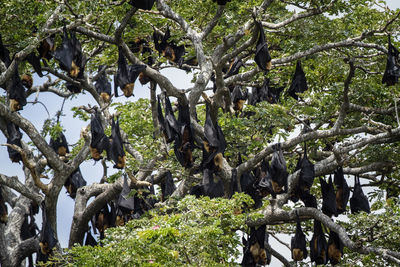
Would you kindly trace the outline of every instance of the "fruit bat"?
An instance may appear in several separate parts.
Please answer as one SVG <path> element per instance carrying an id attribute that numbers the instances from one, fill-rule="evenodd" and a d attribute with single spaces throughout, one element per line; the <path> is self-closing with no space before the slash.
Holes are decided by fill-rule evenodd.
<path id="1" fill-rule="evenodd" d="M 226 2 L 231 2 L 231 0 L 213 0 L 213 2 L 217 2 L 218 5 L 225 5 L 228 3 Z"/>
<path id="2" fill-rule="evenodd" d="M 267 255 L 265 247 L 266 240 L 268 244 L 268 235 L 266 232 L 266 225 L 262 225 L 257 228 L 251 227 L 250 231 L 250 235 L 248 239 L 243 238 L 242 241 L 244 245 L 243 254 L 243 259 L 241 265 L 244 266 L 257 266 L 258 264 L 263 265 L 269 264 L 271 259 L 271 254 Z"/>
<path id="3" fill-rule="evenodd" d="M 334 265 L 338 264 L 343 254 L 343 244 L 340 239 L 337 233 L 331 230 L 329 235 L 328 244 L 328 258 L 331 264 Z"/>
<path id="4" fill-rule="evenodd" d="M 301 261 L 306 258 L 307 258 L 308 254 L 306 246 L 306 238 L 301 228 L 300 220 L 296 212 L 296 221 L 297 219 L 295 236 L 291 238 L 291 245 L 292 259 L 295 261 Z"/>
<path id="5" fill-rule="evenodd" d="M 233 109 L 240 112 L 242 111 L 244 104 L 248 97 L 247 88 L 244 91 L 240 85 L 236 85 L 233 90 L 231 94 L 231 98 L 232 102 L 234 105 Z"/>
<path id="6" fill-rule="evenodd" d="M 321 222 L 317 220 L 314 220 L 314 233 L 312 238 L 310 242 L 310 254 L 311 262 L 315 262 L 317 265 L 320 264 L 326 264 L 327 262 L 327 248 L 328 250 L 327 244 L 323 230 L 321 224 Z"/>
<path id="7" fill-rule="evenodd" d="M 187 104 L 185 105 L 178 104 L 179 115 L 178 116 L 178 128 L 179 132 L 175 137 L 174 150 L 176 157 L 182 166 L 186 168 L 189 168 L 193 166 L 193 162 L 192 151 L 194 147 L 194 141 L 190 119 L 189 107 Z"/>
<path id="8" fill-rule="evenodd" d="M 103 100 L 103 101 L 107 103 L 110 101 L 111 95 L 111 84 L 108 80 L 105 71 L 98 77 L 97 81 L 96 79 L 95 87 L 97 92 Z M 106 66 L 102 65 L 100 67 L 99 65 L 98 72 L 99 72 Z"/>
<path id="9" fill-rule="evenodd" d="M 165 128 L 167 135 L 166 134 L 167 143 L 174 141 L 176 137 L 180 134 L 180 128 L 178 122 L 175 117 L 174 114 L 171 103 L 168 97 L 166 95 L 165 100 Z"/>
<path id="10" fill-rule="evenodd" d="M 2 195 L 1 186 L 0 187 L 0 223 L 6 224 L 8 220 L 8 209 L 6 205 L 5 200 Z"/>
<path id="11" fill-rule="evenodd" d="M 302 157 L 298 164 L 300 171 L 299 186 L 302 192 L 303 191 L 309 191 L 313 184 L 315 176 L 314 164 L 309 161 L 307 155 L 307 150 L 306 146 L 305 146 L 303 159 Z"/>
<path id="12" fill-rule="evenodd" d="M 22 82 L 19 76 L 18 71 L 17 69 L 16 69 L 11 79 L 11 82 L 9 88 L 9 94 L 10 104 L 9 102 L 10 110 L 13 112 L 20 110 L 22 110 L 25 105 L 27 104 L 25 90 Z"/>
<path id="13" fill-rule="evenodd" d="M 399 56 L 400 54 L 398 50 L 391 44 L 391 39 L 389 35 L 388 37 L 388 46 L 387 61 L 385 71 L 382 79 L 382 83 L 388 85 L 386 86 L 391 86 L 397 83 L 400 76 L 400 60 Z"/>
<path id="14" fill-rule="evenodd" d="M 158 94 L 157 99 L 157 116 L 158 122 L 160 129 L 160 131 L 164 136 L 167 142 L 172 142 L 174 138 L 173 139 L 173 134 L 171 131 L 167 131 L 166 123 L 163 114 L 161 104 L 160 96 Z M 168 130 L 170 130 L 169 127 Z"/>
<path id="15" fill-rule="evenodd" d="M 370 213 L 370 206 L 367 198 L 364 194 L 360 184 L 359 176 L 355 176 L 354 189 L 353 194 L 350 200 L 350 205 L 351 213 L 353 214 L 357 213 L 361 211 L 365 211 L 366 213 Z"/>
<path id="16" fill-rule="evenodd" d="M 96 111 L 95 115 L 93 116 L 92 114 L 91 123 L 91 133 L 92 137 L 91 141 L 90 146 L 89 146 L 92 158 L 96 161 L 102 159 L 101 153 L 102 154 L 105 149 L 108 155 L 109 153 L 109 138 L 105 135 L 103 127 L 101 123 L 100 112 Z"/>
<path id="17" fill-rule="evenodd" d="M 279 143 L 273 146 L 274 151 L 272 156 L 271 163 L 270 171 L 272 180 L 272 187 L 274 192 L 278 194 L 281 193 L 287 192 L 287 182 L 288 174 L 286 166 L 286 162 L 283 156 L 282 149 L 281 151 L 280 143 Z M 285 189 L 282 188 L 285 187 Z"/>
<path id="18" fill-rule="evenodd" d="M 221 179 L 220 179 L 216 182 L 215 183 L 214 170 L 205 168 L 203 171 L 203 181 L 202 183 L 205 195 L 211 197 L 209 198 L 223 197 L 224 195 L 224 187 Z"/>
<path id="19" fill-rule="evenodd" d="M 46 37 L 40 44 L 38 51 L 41 58 L 45 58 L 48 60 L 52 59 L 52 52 L 56 51 L 55 50 L 55 34 Z"/>
<path id="20" fill-rule="evenodd" d="M 227 73 L 226 74 L 224 78 L 227 78 L 231 76 L 236 75 L 238 74 L 241 67 L 244 66 L 242 60 L 236 57 L 232 60 L 232 61 L 229 68 Z"/>
<path id="21" fill-rule="evenodd" d="M 97 242 L 93 236 L 92 235 L 90 231 L 90 227 L 86 234 L 85 246 L 93 246 L 91 247 L 97 246 Z"/>
<path id="22" fill-rule="evenodd" d="M 311 192 L 305 191 L 307 192 L 303 192 L 300 196 L 300 200 L 304 203 L 305 207 L 308 207 L 317 208 L 317 202 L 315 196 L 310 193 Z"/>
<path id="23" fill-rule="evenodd" d="M 24 222 L 23 223 L 20 230 L 20 236 L 22 241 L 36 236 L 36 230 L 38 230 L 38 228 L 35 222 L 35 219 L 32 212 L 29 214 L 25 214 Z M 34 267 L 32 255 L 29 255 L 28 258 L 29 267 Z"/>
<path id="24" fill-rule="evenodd" d="M 7 142 L 9 144 L 18 145 L 16 146 L 22 147 L 21 142 L 22 134 L 19 129 L 19 127 L 15 125 L 15 124 L 9 121 L 7 123 L 7 131 L 8 135 Z M 6 147 L 10 158 L 12 162 L 18 162 L 22 160 L 21 154 L 15 150 L 10 147 Z"/>
<path id="25" fill-rule="evenodd" d="M 216 121 L 215 125 L 212 121 L 209 109 L 211 108 L 206 103 L 206 117 L 204 129 L 205 139 L 203 146 L 203 157 L 202 166 L 206 166 L 208 168 L 215 168 L 220 169 L 222 164 L 223 154 L 226 148 L 226 142 L 222 130 Z"/>
<path id="26" fill-rule="evenodd" d="M 264 197 L 270 194 L 275 198 L 276 196 L 273 185 L 273 182 L 270 167 L 268 162 L 267 162 L 263 159 L 261 163 L 261 168 L 260 166 L 261 171 L 258 173 L 261 173 L 255 177 L 259 177 L 259 182 L 257 187 L 259 190 L 262 196 Z"/>
<path id="27" fill-rule="evenodd" d="M 159 53 L 160 54 L 169 60 L 174 62 L 176 63 L 181 67 L 183 63 L 183 57 L 185 53 L 185 49 L 184 45 L 177 46 L 176 44 L 172 42 L 168 42 L 168 40 L 171 36 L 170 31 L 168 26 L 167 29 L 164 35 L 163 36 L 159 33 L 155 31 L 154 31 L 153 35 L 153 39 L 155 44 L 155 48 Z"/>
<path id="28" fill-rule="evenodd" d="M 334 182 L 336 186 L 337 191 L 336 192 L 336 202 L 337 210 L 338 214 L 342 214 L 346 211 L 346 207 L 349 199 L 350 194 L 350 190 L 344 177 L 343 171 L 342 167 L 339 167 L 335 170 L 334 175 Z"/>
<path id="29" fill-rule="evenodd" d="M 298 96 L 297 93 L 302 93 L 309 89 L 308 88 L 308 87 L 306 79 L 305 74 L 301 66 L 301 62 L 302 61 L 298 60 L 296 65 L 296 69 L 294 75 L 292 79 L 292 82 L 287 92 L 290 96 L 297 100 L 298 100 Z"/>
<path id="30" fill-rule="evenodd" d="M 43 75 L 40 63 L 40 57 L 36 56 L 37 55 L 33 52 L 31 52 L 26 58 L 26 59 L 32 66 L 39 77 L 43 77 Z"/>
<path id="31" fill-rule="evenodd" d="M 256 87 L 257 91 L 257 99 L 256 103 L 263 101 L 267 101 L 271 104 L 275 104 L 279 102 L 279 98 L 281 93 L 284 89 L 284 87 L 275 87 L 270 85 L 270 81 L 269 79 L 265 79 L 262 86 L 259 88 Z"/>
<path id="32" fill-rule="evenodd" d="M 115 123 L 114 118 L 112 120 L 111 136 L 110 147 L 110 152 L 111 158 L 114 162 L 116 164 L 112 167 L 119 169 L 123 169 L 125 166 L 126 158 L 123 146 L 123 143 L 122 138 L 120 133 L 119 120 Z"/>
<path id="33" fill-rule="evenodd" d="M 332 180 L 332 179 L 331 175 L 329 178 L 329 182 L 327 184 L 324 179 L 320 177 L 321 190 L 322 194 L 323 201 L 322 204 L 322 212 L 325 214 L 330 217 L 333 215 L 337 216 L 338 215 L 337 211 L 336 202 L 336 197 Z"/>
<path id="34" fill-rule="evenodd" d="M 128 177 L 124 176 L 123 188 L 122 189 L 121 193 L 120 193 L 116 202 L 116 210 L 117 215 L 116 220 L 116 225 L 121 226 L 125 224 L 130 218 L 129 218 L 131 214 L 135 209 L 135 200 L 133 196 L 130 197 L 128 196 L 131 191 L 131 190 L 128 184 L 127 178 Z"/>
<path id="35" fill-rule="evenodd" d="M 32 89 L 31 88 L 33 84 L 33 80 L 31 75 L 29 74 L 23 74 L 21 77 L 21 81 L 23 85 L 24 86 L 28 89 Z"/>
<path id="36" fill-rule="evenodd" d="M 66 188 L 69 195 L 72 199 L 75 199 L 77 190 L 81 187 L 84 186 L 86 186 L 87 183 L 82 176 L 82 174 L 79 167 L 67 178 L 67 179 L 64 185 Z"/>
<path id="37" fill-rule="evenodd" d="M 120 87 L 126 97 L 129 97 L 133 95 L 134 83 L 139 75 L 139 73 L 143 71 L 146 67 L 145 65 L 136 64 L 132 65 L 128 65 L 124 55 L 121 47 L 119 47 L 118 68 L 116 76 L 114 78 L 114 88 L 115 96 L 118 97 L 118 92 L 117 88 Z"/>
<path id="38" fill-rule="evenodd" d="M 145 10 L 151 10 L 154 4 L 155 0 L 130 0 L 130 4 L 135 7 L 138 8 Z"/>
<path id="39" fill-rule="evenodd" d="M 11 62 L 10 56 L 9 55 L 9 51 L 4 45 L 2 41 L 2 36 L 0 33 L 0 60 L 4 63 L 7 68 L 10 66 Z"/>
<path id="40" fill-rule="evenodd" d="M 230 187 L 229 196 L 227 197 L 231 198 L 234 194 L 236 192 L 240 192 L 238 184 L 237 169 L 235 168 L 233 168 L 231 172 L 232 172 L 231 177 Z"/>
<path id="41" fill-rule="evenodd" d="M 264 71 L 268 71 L 270 70 L 272 66 L 271 61 L 271 57 L 268 48 L 268 44 L 266 43 L 264 31 L 261 22 L 256 22 L 256 26 L 258 27 L 259 33 L 259 38 L 257 42 L 255 55 L 255 59 L 254 59 L 259 68 L 263 70 Z"/>
<path id="42" fill-rule="evenodd" d="M 108 204 L 105 204 L 101 210 L 94 215 L 95 227 L 96 227 L 100 234 L 100 239 L 103 239 L 104 237 L 104 232 L 107 228 L 112 226 L 112 215 L 108 207 Z"/>
<path id="43" fill-rule="evenodd" d="M 165 201 L 169 196 L 173 194 L 173 193 L 176 189 L 176 187 L 173 180 L 172 175 L 170 171 L 167 171 L 166 175 L 162 181 L 161 184 L 161 201 Z"/>
<path id="44" fill-rule="evenodd" d="M 63 133 L 61 131 L 59 135 L 55 140 L 52 138 L 50 138 L 50 142 L 49 144 L 52 149 L 60 156 L 64 156 L 68 153 L 70 152 L 68 146 L 66 139 Z"/>
<path id="45" fill-rule="evenodd" d="M 83 76 L 84 68 L 86 63 L 82 50 L 81 45 L 74 32 L 70 32 L 69 36 L 68 33 L 65 25 L 64 24 L 63 31 L 62 45 L 54 51 L 53 55 L 55 59 L 59 62 L 61 69 L 67 72 L 70 77 L 75 78 L 82 78 Z"/>
<path id="46" fill-rule="evenodd" d="M 42 224 L 42 228 L 40 234 L 39 241 L 40 249 L 38 253 L 37 261 L 40 261 L 47 262 L 48 259 L 53 249 L 57 244 L 57 240 L 54 234 L 54 232 L 51 226 L 49 221 L 47 219 L 45 208 L 44 204 L 42 207 L 42 215 L 43 219 Z"/>
<path id="47" fill-rule="evenodd" d="M 71 92 L 75 94 L 80 93 L 82 90 L 83 89 L 78 86 L 72 83 L 68 82 L 66 82 L 65 85 L 67 89 Z"/>

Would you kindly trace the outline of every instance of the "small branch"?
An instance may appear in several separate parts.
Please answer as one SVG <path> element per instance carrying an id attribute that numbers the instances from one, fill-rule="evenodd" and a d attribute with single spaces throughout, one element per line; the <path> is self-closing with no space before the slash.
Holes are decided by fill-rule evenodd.
<path id="1" fill-rule="evenodd" d="M 0 184 L 2 184 L 15 190 L 19 193 L 28 198 L 34 201 L 38 204 L 40 204 L 44 199 L 44 197 L 30 189 L 20 182 L 17 176 L 13 176 L 11 177 L 1 174 L 0 175 Z"/>

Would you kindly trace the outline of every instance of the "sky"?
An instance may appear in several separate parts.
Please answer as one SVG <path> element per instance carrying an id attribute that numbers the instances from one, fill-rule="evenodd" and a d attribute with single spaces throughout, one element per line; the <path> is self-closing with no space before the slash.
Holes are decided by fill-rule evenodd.
<path id="1" fill-rule="evenodd" d="M 63 113 L 66 115 L 60 118 L 61 123 L 65 130 L 65 135 L 69 144 L 75 144 L 79 139 L 80 133 L 80 129 L 87 126 L 89 122 L 83 122 L 78 119 L 72 117 L 71 107 L 91 104 L 92 106 L 96 103 L 87 92 L 86 94 L 80 94 L 73 98 L 68 99 L 65 104 Z M 57 219 L 59 240 L 62 247 L 66 247 L 68 244 L 70 226 L 72 221 L 74 201 L 66 194 L 66 190 L 62 188 L 57 208 L 58 217 Z M 33 105 L 28 103 L 20 113 L 24 117 L 31 120 L 34 126 L 40 131 L 44 120 L 49 117 L 43 106 L 39 104 Z M 6 175 L 23 177 L 21 165 L 17 163 L 13 163 L 9 160 L 6 147 L 0 147 L 0 172 Z M 177 88 L 183 89 L 190 88 L 191 84 L 192 75 L 187 74 L 183 71 L 170 68 L 166 68 L 160 72 L 172 80 L 174 84 Z M 90 160 L 82 163 L 80 167 L 84 178 L 90 184 L 94 182 L 99 182 L 103 174 L 102 165 Z M 51 117 L 55 117 L 56 113 L 62 105 L 63 99 L 51 93 L 39 93 L 38 101 L 45 103 Z M 140 82 L 136 82 L 134 92 L 135 96 L 128 99 L 123 96 L 120 91 L 121 96 L 113 101 L 123 102 L 128 101 L 134 101 L 140 98 L 150 98 L 149 85 L 141 86 Z M 277 242 L 274 238 L 270 237 L 270 243 L 273 248 L 282 252 L 290 259 L 290 252 L 288 248 Z M 400 8 L 400 0 L 387 0 L 388 7 L 392 9 Z M 40 78 L 36 76 L 34 79 L 34 85 L 41 85 L 46 79 Z M 278 235 L 286 243 L 290 244 L 290 237 L 286 235 Z M 112 168 L 113 163 L 108 163 L 108 171 L 110 175 L 116 171 Z M 282 264 L 273 257 L 272 266 L 279 266 Z M 6 138 L 0 133 L 0 144 L 6 143 Z M 39 214 L 37 221 L 39 228 L 41 227 L 41 219 Z M 34 101 L 35 95 L 28 97 L 28 101 Z M 25 133 L 23 138 L 26 142 L 29 141 Z M 348 185 L 353 184 L 352 178 Z M 339 220 L 345 219 L 340 216 Z M 309 235 L 308 239 L 312 238 Z"/>

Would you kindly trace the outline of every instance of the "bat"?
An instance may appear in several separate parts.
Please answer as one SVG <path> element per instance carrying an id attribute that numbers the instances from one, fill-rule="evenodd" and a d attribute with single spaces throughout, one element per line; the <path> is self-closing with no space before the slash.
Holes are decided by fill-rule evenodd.
<path id="1" fill-rule="evenodd" d="M 334 175 L 334 182 L 336 186 L 337 191 L 336 192 L 336 202 L 337 210 L 338 214 L 342 214 L 346 211 L 346 207 L 349 199 L 350 194 L 350 190 L 344 177 L 343 171 L 342 167 L 339 167 L 335 170 Z"/>
<path id="2" fill-rule="evenodd" d="M 270 168 L 269 163 L 267 162 L 263 159 L 261 163 L 260 169 L 257 174 L 256 177 L 258 178 L 259 182 L 257 186 L 262 196 L 264 197 L 270 194 L 275 198 L 276 196 L 273 185 L 273 181 Z"/>
<path id="3" fill-rule="evenodd" d="M 31 75 L 29 74 L 23 74 L 21 77 L 21 79 L 22 85 L 28 89 L 32 89 L 31 88 L 33 84 L 33 80 Z"/>
<path id="4" fill-rule="evenodd" d="M 81 172 L 79 166 L 67 179 L 64 185 L 66 188 L 69 195 L 72 199 L 75 199 L 77 191 L 80 187 L 85 186 L 86 186 L 87 183 L 84 179 Z"/>
<path id="5" fill-rule="evenodd" d="M 55 45 L 55 34 L 53 34 L 43 39 L 38 48 L 38 51 L 41 58 L 46 58 L 47 60 L 51 60 L 53 57 L 52 52 L 54 52 L 56 48 Z"/>
<path id="6" fill-rule="evenodd" d="M 100 112 L 96 111 L 95 115 L 93 116 L 92 114 L 91 123 L 91 133 L 92 137 L 91 142 L 89 147 L 91 154 L 92 158 L 96 161 L 102 159 L 101 153 L 105 150 L 109 155 L 109 147 L 110 145 L 109 138 L 105 135 L 103 127 L 101 123 Z"/>
<path id="7" fill-rule="evenodd" d="M 214 170 L 205 168 L 203 171 L 203 182 L 202 182 L 204 193 L 205 195 L 211 197 L 209 198 L 223 197 L 224 195 L 224 187 L 221 179 L 219 177 L 217 182 L 215 181 Z"/>
<path id="8" fill-rule="evenodd" d="M 31 52 L 26 58 L 26 59 L 34 69 L 37 74 L 39 77 L 43 77 L 43 75 L 40 63 L 40 57 L 38 56 L 33 52 Z"/>
<path id="9" fill-rule="evenodd" d="M 292 79 L 292 82 L 287 92 L 290 96 L 297 100 L 298 100 L 298 96 L 297 93 L 302 93 L 309 89 L 308 88 L 308 87 L 306 79 L 305 74 L 301 66 L 301 62 L 302 61 L 298 60 L 296 65 L 296 69 L 294 75 Z"/>
<path id="10" fill-rule="evenodd" d="M 116 164 L 112 167 L 119 169 L 123 169 L 125 167 L 126 161 L 125 151 L 124 151 L 122 138 L 120 133 L 119 120 L 115 123 L 114 118 L 112 120 L 111 136 L 110 147 L 110 152 L 111 158 L 114 162 Z"/>
<path id="11" fill-rule="evenodd" d="M 167 41 L 171 36 L 169 27 L 167 27 L 167 29 L 164 35 L 161 34 L 155 31 L 154 31 L 153 35 L 153 39 L 155 44 L 155 48 L 159 53 L 160 54 L 169 60 L 176 63 L 181 67 L 183 63 L 185 51 L 185 49 L 184 45 L 177 46 L 175 43 Z"/>
<path id="12" fill-rule="evenodd" d="M 300 196 L 300 200 L 304 203 L 305 207 L 308 207 L 317 208 L 317 202 L 315 196 L 310 193 L 311 192 L 305 191 L 307 192 L 303 192 Z"/>
<path id="13" fill-rule="evenodd" d="M 11 61 L 9 54 L 10 53 L 9 51 L 3 43 L 2 39 L 2 35 L 0 33 L 0 58 L 8 69 L 9 65 L 10 67 Z"/>
<path id="14" fill-rule="evenodd" d="M 291 238 L 291 245 L 292 259 L 295 261 L 301 261 L 306 258 L 307 258 L 308 254 L 306 246 L 306 239 L 305 235 L 302 230 L 299 217 L 296 211 L 296 229 L 295 236 Z"/>
<path id="15" fill-rule="evenodd" d="M 268 44 L 267 44 L 265 39 L 265 35 L 261 22 L 255 22 L 257 27 L 258 27 L 259 33 L 259 38 L 257 42 L 255 56 L 254 60 L 258 66 L 258 67 L 264 71 L 268 71 L 272 68 L 271 59 L 272 59 L 269 52 L 268 48 Z"/>
<path id="16" fill-rule="evenodd" d="M 236 111 L 241 112 L 246 101 L 248 97 L 247 87 L 244 91 L 240 85 L 236 85 L 233 90 L 231 94 L 231 98 L 232 102 L 234 105 L 233 109 Z"/>
<path id="17" fill-rule="evenodd" d="M 121 47 L 119 47 L 118 68 L 116 76 L 114 78 L 114 88 L 115 96 L 118 97 L 118 92 L 117 88 L 120 87 L 126 97 L 132 96 L 133 94 L 134 83 L 139 75 L 139 73 L 143 71 L 146 67 L 145 65 L 136 64 L 132 65 L 128 65 L 127 63 Z"/>
<path id="18" fill-rule="evenodd" d="M 30 213 L 29 214 L 25 214 L 24 222 L 23 223 L 20 230 L 20 237 L 22 241 L 36 236 L 36 230 L 38 230 L 38 228 L 35 222 L 34 214 L 32 213 L 32 209 L 30 209 Z M 34 267 L 32 255 L 30 255 L 26 258 L 28 258 L 29 267 Z"/>
<path id="19" fill-rule="evenodd" d="M 140 9 L 147 10 L 151 10 L 154 4 L 155 0 L 130 0 L 129 4 L 130 3 L 133 6 Z"/>
<path id="20" fill-rule="evenodd" d="M 1 186 L 0 187 L 0 223 L 6 224 L 8 220 L 8 209 L 6 205 L 5 200 L 2 195 Z"/>
<path id="21" fill-rule="evenodd" d="M 166 124 L 162 110 L 160 96 L 159 94 L 157 97 L 157 117 L 160 130 L 160 131 L 164 136 L 167 142 L 172 142 L 174 138 L 173 139 L 173 134 L 171 131 L 167 131 L 167 127 Z M 170 130 L 169 127 L 168 130 Z"/>
<path id="22" fill-rule="evenodd" d="M 177 125 L 179 132 L 175 135 L 174 152 L 177 159 L 183 167 L 188 168 L 193 167 L 193 162 L 192 151 L 194 147 L 194 141 L 191 124 L 190 125 L 189 107 L 187 104 L 185 105 L 178 104 L 179 115 L 178 116 Z"/>
<path id="23" fill-rule="evenodd" d="M 130 197 L 128 196 L 131 191 L 131 190 L 128 184 L 127 178 L 128 177 L 124 176 L 123 188 L 122 189 L 121 193 L 120 193 L 116 202 L 116 211 L 117 215 L 116 220 L 116 225 L 121 226 L 125 224 L 129 219 L 130 214 L 135 210 L 135 200 L 133 196 Z"/>
<path id="24" fill-rule="evenodd" d="M 53 249 L 57 244 L 58 241 L 55 236 L 54 232 L 51 226 L 49 220 L 48 222 L 47 217 L 45 209 L 45 205 L 43 203 L 42 208 L 42 228 L 40 233 L 39 242 L 40 249 L 38 253 L 37 261 L 39 262 L 40 261 L 47 262 L 48 259 Z"/>
<path id="25" fill-rule="evenodd" d="M 97 92 L 103 100 L 105 103 L 109 103 L 111 96 L 111 84 L 108 80 L 105 71 L 98 77 L 97 81 L 96 79 L 95 87 Z M 98 68 L 98 72 L 100 72 L 105 67 L 104 65 L 100 65 Z"/>
<path id="26" fill-rule="evenodd" d="M 58 137 L 54 140 L 53 138 L 50 138 L 50 142 L 49 144 L 52 149 L 60 156 L 64 156 L 68 153 L 70 153 L 66 139 L 63 133 L 61 132 L 60 132 Z"/>
<path id="27" fill-rule="evenodd" d="M 173 180 L 172 175 L 170 171 L 167 171 L 166 175 L 162 181 L 160 187 L 161 185 L 161 201 L 164 202 L 168 197 L 172 195 L 172 194 L 176 189 L 176 187 Z"/>
<path id="28" fill-rule="evenodd" d="M 231 63 L 227 72 L 224 78 L 227 78 L 238 74 L 241 67 L 244 66 L 242 60 L 237 57 L 235 57 L 231 62 Z"/>
<path id="29" fill-rule="evenodd" d="M 101 210 L 94 215 L 95 226 L 99 232 L 100 234 L 100 239 L 103 239 L 104 237 L 104 232 L 107 228 L 112 226 L 112 221 L 111 223 L 112 217 L 111 219 L 112 215 L 108 207 L 108 204 L 105 204 Z"/>
<path id="30" fill-rule="evenodd" d="M 92 235 L 90 231 L 90 227 L 86 234 L 85 246 L 93 246 L 91 247 L 97 246 L 97 242 L 93 236 Z"/>
<path id="31" fill-rule="evenodd" d="M 281 193 L 287 192 L 287 182 L 288 174 L 286 166 L 286 162 L 283 156 L 283 154 L 281 148 L 280 143 L 277 144 L 273 146 L 274 151 L 272 156 L 271 163 L 270 172 L 272 180 L 272 187 L 274 192 L 278 194 Z M 285 189 L 282 188 L 285 187 Z"/>
<path id="32" fill-rule="evenodd" d="M 336 204 L 336 195 L 334 189 L 334 187 L 332 181 L 332 177 L 330 176 L 327 184 L 323 178 L 320 177 L 321 190 L 322 194 L 323 201 L 322 204 L 322 212 L 328 216 L 330 217 L 333 215 L 338 216 Z"/>
<path id="33" fill-rule="evenodd" d="M 17 126 L 13 123 L 9 121 L 7 121 L 7 132 L 8 134 L 7 143 L 10 144 L 16 145 L 22 148 L 21 142 L 22 134 L 20 131 L 18 126 Z M 21 154 L 15 150 L 10 147 L 7 147 L 8 155 L 12 162 L 20 162 L 22 159 Z"/>
<path id="34" fill-rule="evenodd" d="M 266 265 L 270 263 L 271 259 L 271 254 L 267 255 L 265 248 L 265 243 L 268 243 L 268 233 L 266 233 L 266 225 L 262 225 L 257 228 L 251 227 L 250 230 L 250 235 L 248 239 L 242 238 L 242 241 L 244 245 L 243 253 L 243 257 L 241 265 L 244 266 L 255 266 L 259 264 L 262 265 Z"/>
<path id="35" fill-rule="evenodd" d="M 399 52 L 391 43 L 391 38 L 389 34 L 388 39 L 388 46 L 387 61 L 385 70 L 384 74 L 382 78 L 382 84 L 386 84 L 387 86 L 391 86 L 396 84 L 397 83 L 400 76 L 400 61 L 399 57 L 400 53 Z"/>
<path id="36" fill-rule="evenodd" d="M 340 261 L 341 257 L 343 254 L 343 244 L 340 239 L 337 233 L 331 230 L 329 235 L 328 244 L 328 258 L 331 264 L 334 265 L 338 264 Z"/>
<path id="37" fill-rule="evenodd" d="M 354 185 L 354 189 L 353 194 L 350 200 L 350 205 L 351 213 L 354 214 L 363 211 L 367 213 L 370 213 L 370 206 L 367 198 L 364 194 L 360 184 L 359 176 L 355 176 L 354 179 L 355 180 Z"/>
<path id="38" fill-rule="evenodd" d="M 310 162 L 307 156 L 307 148 L 305 144 L 304 155 L 299 161 L 298 164 L 298 168 L 295 170 L 300 169 L 300 171 L 299 186 L 302 192 L 307 191 L 309 191 L 313 184 L 315 176 L 314 163 Z"/>
<path id="39" fill-rule="evenodd" d="M 167 134 L 167 143 L 174 141 L 176 137 L 180 134 L 180 128 L 178 122 L 175 117 L 174 114 L 171 103 L 168 97 L 165 97 L 165 127 Z"/>
<path id="40" fill-rule="evenodd" d="M 22 82 L 19 76 L 18 71 L 18 65 L 11 79 L 11 82 L 9 87 L 9 101 L 10 99 L 9 106 L 11 111 L 13 112 L 18 111 L 23 109 L 23 108 L 27 103 L 25 90 Z"/>
<path id="41" fill-rule="evenodd" d="M 310 254 L 311 262 L 315 262 L 317 265 L 320 264 L 326 264 L 327 262 L 327 244 L 321 224 L 321 222 L 317 220 L 314 220 L 314 233 L 312 238 L 310 242 Z"/>
<path id="42" fill-rule="evenodd" d="M 254 206 L 256 209 L 262 206 L 262 197 L 259 189 L 258 188 L 258 184 L 260 180 L 258 175 L 257 179 L 251 172 L 246 172 L 241 175 L 240 179 L 241 191 L 251 196 L 255 203 Z M 242 159 L 240 154 L 239 152 L 238 165 L 242 164 Z"/>

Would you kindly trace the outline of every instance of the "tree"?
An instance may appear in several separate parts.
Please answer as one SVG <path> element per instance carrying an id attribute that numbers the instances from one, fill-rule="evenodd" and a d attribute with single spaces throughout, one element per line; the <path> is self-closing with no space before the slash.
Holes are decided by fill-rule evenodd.
<path id="1" fill-rule="evenodd" d="M 399 55 L 392 46 L 398 47 L 399 12 L 388 9 L 382 1 L 362 0 L 275 1 L 269 0 L 228 1 L 157 0 L 152 8 L 136 7 L 140 1 L 24 1 L 12 0 L 2 6 L 0 57 L 0 84 L 4 93 L 0 104 L 1 130 L 8 139 L 7 149 L 15 162 L 21 162 L 25 177 L 0 175 L 0 202 L 8 205 L 8 220 L 3 204 L 0 231 L 0 262 L 2 266 L 20 266 L 27 256 L 40 251 L 40 243 L 53 243 L 40 234 L 21 237 L 21 229 L 28 215 L 40 206 L 47 222 L 41 229 L 52 229 L 57 239 L 57 201 L 65 184 L 76 197 L 69 241 L 70 252 L 58 259 L 64 262 L 95 264 L 99 255 L 107 255 L 103 265 L 129 259 L 136 264 L 196 264 L 213 265 L 238 263 L 240 243 L 236 230 L 251 232 L 250 228 L 267 225 L 267 232 L 294 235 L 296 218 L 302 221 L 303 231 L 312 234 L 314 221 L 321 221 L 326 235 L 336 233 L 345 247 L 342 263 L 354 263 L 395 265 L 400 263 L 398 229 L 400 212 L 398 206 L 399 187 L 398 154 L 400 132 L 398 110 Z M 38 129 L 20 111 L 27 97 L 50 92 L 66 99 L 88 93 L 96 103 L 96 107 L 81 105 L 74 108 L 76 117 L 88 123 L 68 153 L 61 153 L 55 145 L 63 130 L 59 115 L 45 122 L 43 129 Z M 345 219 L 330 219 L 329 204 L 322 202 L 321 186 L 317 179 L 308 184 L 305 178 L 313 163 L 315 167 L 308 177 L 319 177 L 343 171 L 350 186 L 354 176 L 362 177 L 362 189 L 372 188 L 369 197 L 372 213 L 350 214 L 348 206 Z M 107 203 L 116 203 L 123 189 L 125 176 L 134 194 L 149 212 L 121 227 L 106 231 L 103 247 L 90 248 L 73 244 L 82 244 L 90 219 L 101 211 Z M 112 146 L 109 157 L 103 152 L 104 175 L 102 181 L 77 188 L 68 187 L 82 162 L 101 156 L 93 152 L 95 134 L 88 120 L 95 114 L 106 131 L 104 147 Z M 141 84 L 148 82 L 150 98 L 146 100 L 115 102 L 119 86 L 128 97 L 138 74 Z M 155 206 L 154 199 L 142 188 L 164 183 L 170 172 L 177 186 L 168 200 L 164 195 Z M 193 75 L 191 88 L 179 88 L 160 71 L 169 68 L 181 69 L 178 75 Z M 260 181 L 251 184 L 253 201 L 241 193 L 229 199 L 234 192 L 246 191 L 245 183 L 252 170 Z M 287 266 L 295 264 L 266 244 L 266 251 Z M 32 72 L 34 79 L 45 73 L 50 79 L 40 85 L 32 86 L 29 76 Z M 186 196 L 191 192 L 211 196 L 223 195 L 226 199 L 195 198 Z M 118 117 L 120 123 L 122 143 L 118 140 L 118 131 L 113 124 Z M 19 141 L 17 127 L 29 138 L 29 142 Z M 114 96 L 107 84 L 114 74 Z M 312 164 L 303 160 L 296 166 L 300 155 L 307 155 Z M 319 209 L 305 197 L 316 196 Z M 113 174 L 107 171 L 114 165 L 120 169 Z M 53 255 L 62 251 L 58 244 L 52 250 Z M 118 150 L 123 143 L 127 160 Z M 341 187 L 338 183 L 330 194 L 335 194 Z M 49 135 L 54 140 L 51 147 L 46 139 Z M 289 173 L 286 187 L 284 172 Z M 265 163 L 271 159 L 271 168 Z M 251 94 L 245 88 L 253 88 Z"/>

